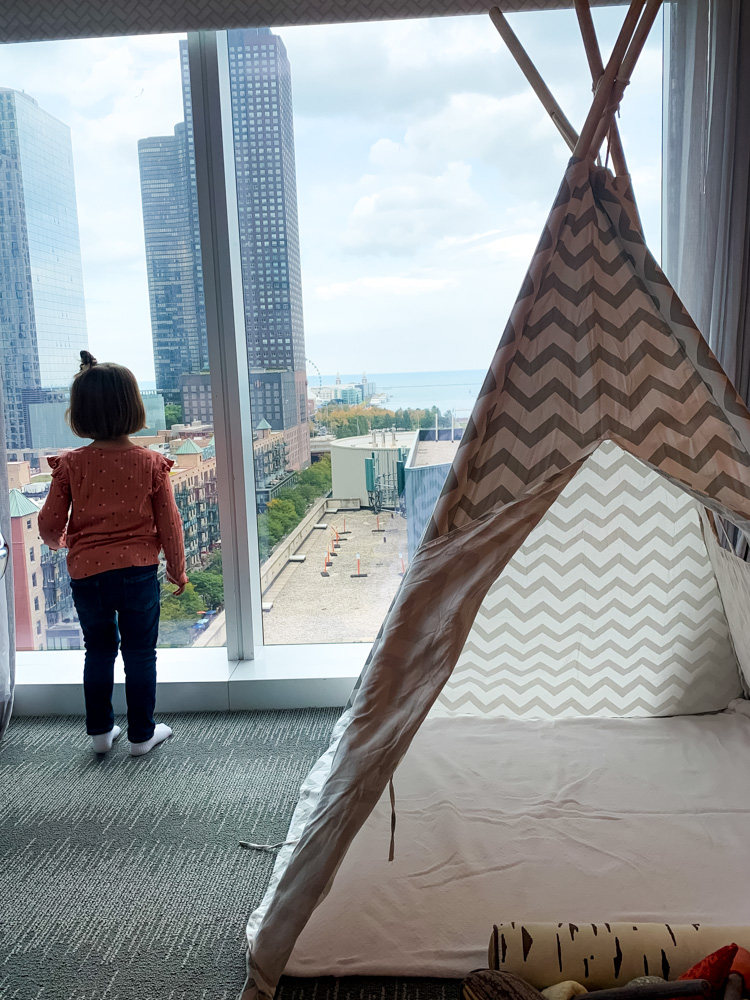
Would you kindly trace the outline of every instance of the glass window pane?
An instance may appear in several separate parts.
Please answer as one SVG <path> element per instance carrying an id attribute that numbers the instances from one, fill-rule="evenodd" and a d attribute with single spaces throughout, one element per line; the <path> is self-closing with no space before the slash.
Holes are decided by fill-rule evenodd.
<path id="1" fill-rule="evenodd" d="M 396 22 L 230 32 L 230 45 L 247 56 L 232 84 L 234 135 L 255 441 L 264 636 L 266 643 L 373 641 L 431 514 L 570 155 L 486 16 Z M 620 126 L 648 239 L 659 252 L 661 123 L 661 27 L 656 24 L 624 99 Z M 573 10 L 516 15 L 512 23 L 555 94 L 579 129 L 591 100 L 591 83 Z M 598 9 L 595 15 L 605 57 L 620 27 L 623 10 Z M 312 437 L 310 459 L 294 438 L 306 415 Z M 265 388 L 278 381 L 284 402 L 277 408 Z M 285 387 L 294 381 L 299 396 L 296 411 Z M 266 49 L 277 58 L 254 69 Z M 269 200 L 275 183 L 281 186 L 277 202 Z M 302 357 L 308 376 L 303 399 Z"/>
<path id="2" fill-rule="evenodd" d="M 83 347 L 99 358 L 128 366 L 139 380 L 147 426 L 131 438 L 136 445 L 159 452 L 174 463 L 169 477 L 183 524 L 189 584 L 183 596 L 174 597 L 161 558 L 158 573 L 161 592 L 160 646 L 192 646 L 224 644 L 222 571 L 211 387 L 207 352 L 185 41 L 175 36 L 44 43 L 5 47 L 3 87 L 0 91 L 0 142 L 6 167 L 0 180 L 0 308 L 14 555 L 14 583 L 18 649 L 80 649 L 83 638 L 72 596 L 65 551 L 48 549 L 38 533 L 38 512 L 51 486 L 49 457 L 89 443 L 73 435 L 66 421 L 70 385 Z"/>

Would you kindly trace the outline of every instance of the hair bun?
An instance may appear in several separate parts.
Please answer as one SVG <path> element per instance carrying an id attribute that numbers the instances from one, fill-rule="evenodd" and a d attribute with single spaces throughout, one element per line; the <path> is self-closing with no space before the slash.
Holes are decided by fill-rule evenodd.
<path id="1" fill-rule="evenodd" d="M 80 371 L 83 371 L 98 364 L 97 360 L 89 351 L 81 350 L 80 353 L 81 362 L 80 367 Z"/>

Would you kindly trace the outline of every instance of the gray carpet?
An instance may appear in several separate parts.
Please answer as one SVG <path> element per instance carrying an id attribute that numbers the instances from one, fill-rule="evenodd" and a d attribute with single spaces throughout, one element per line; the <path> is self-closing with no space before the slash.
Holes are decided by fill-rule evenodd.
<path id="1" fill-rule="evenodd" d="M 144 758 L 130 759 L 124 737 L 106 758 L 92 755 L 80 718 L 14 719 L 0 749 L 0 999 L 11 1000 L 236 1000 L 244 980 L 244 923 L 264 892 L 275 858 L 240 849 L 237 841 L 276 842 L 284 839 L 300 785 L 311 765 L 325 747 L 339 710 L 159 716 L 174 727 L 176 737 Z M 311 980 L 283 980 L 278 997 L 287 1000 L 454 1000 L 457 988 L 450 982 L 393 979 Z"/>

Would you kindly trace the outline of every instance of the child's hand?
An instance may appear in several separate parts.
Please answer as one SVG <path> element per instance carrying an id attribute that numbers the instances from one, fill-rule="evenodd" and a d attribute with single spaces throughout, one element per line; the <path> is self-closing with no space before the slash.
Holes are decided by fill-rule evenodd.
<path id="1" fill-rule="evenodd" d="M 183 593 L 188 582 L 188 578 L 184 573 L 180 579 L 175 579 L 168 570 L 166 575 L 168 582 L 176 586 L 178 588 L 172 593 L 175 597 L 179 596 Z"/>

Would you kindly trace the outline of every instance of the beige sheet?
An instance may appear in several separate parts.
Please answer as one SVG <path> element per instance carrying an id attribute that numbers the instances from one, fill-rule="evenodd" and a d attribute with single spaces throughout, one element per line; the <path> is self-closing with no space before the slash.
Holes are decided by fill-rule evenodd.
<path id="1" fill-rule="evenodd" d="M 360 974 L 460 976 L 487 965 L 487 945 L 493 925 L 503 920 L 595 922 L 638 921 L 750 925 L 750 891 L 745 873 L 750 871 L 750 719 L 741 714 L 724 713 L 710 716 L 651 719 L 529 721 L 471 718 L 436 719 L 425 722 L 396 775 L 397 824 L 395 861 L 389 865 L 390 805 L 386 794 L 352 844 L 330 892 L 299 937 L 286 973 L 299 976 Z"/>

